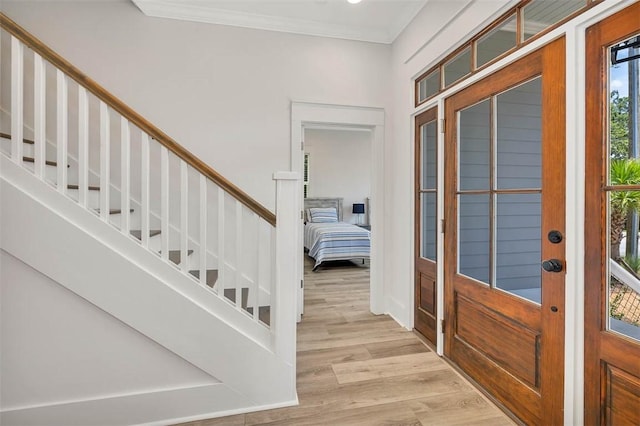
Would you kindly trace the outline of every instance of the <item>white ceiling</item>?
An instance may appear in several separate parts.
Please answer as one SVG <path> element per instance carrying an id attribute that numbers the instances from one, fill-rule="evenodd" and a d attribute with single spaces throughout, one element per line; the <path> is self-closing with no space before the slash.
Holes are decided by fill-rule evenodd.
<path id="1" fill-rule="evenodd" d="M 142 12 L 149 16 L 177 19 L 277 31 L 390 44 L 418 13 L 428 0 L 363 0 L 358 4 L 350 4 L 345 0 L 132 0 Z"/>

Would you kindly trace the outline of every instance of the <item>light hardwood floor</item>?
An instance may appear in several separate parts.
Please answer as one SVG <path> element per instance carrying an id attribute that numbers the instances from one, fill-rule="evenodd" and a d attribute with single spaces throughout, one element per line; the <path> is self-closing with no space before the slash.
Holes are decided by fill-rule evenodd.
<path id="1" fill-rule="evenodd" d="M 305 311 L 302 323 L 298 324 L 297 385 L 300 406 L 258 412 L 188 423 L 182 426 L 247 425 L 484 425 L 498 426 L 515 424 L 487 400 L 432 351 L 413 333 L 402 328 L 387 315 L 375 316 L 369 312 L 369 268 L 365 265 L 348 262 L 333 267 L 320 267 L 317 272 L 311 272 L 312 263 L 306 258 L 305 269 Z"/>

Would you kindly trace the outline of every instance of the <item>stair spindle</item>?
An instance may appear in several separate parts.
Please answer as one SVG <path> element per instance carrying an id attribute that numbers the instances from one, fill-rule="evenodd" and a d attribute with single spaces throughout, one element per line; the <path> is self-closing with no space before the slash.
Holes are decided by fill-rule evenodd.
<path id="1" fill-rule="evenodd" d="M 110 197 L 110 120 L 109 111 L 107 105 L 101 101 L 100 104 L 100 189 L 100 214 L 103 221 L 109 222 Z"/>
<path id="2" fill-rule="evenodd" d="M 68 87 L 67 78 L 62 71 L 56 70 L 57 92 L 57 110 L 56 114 L 57 128 L 57 181 L 57 188 L 60 193 L 66 194 L 67 188 L 67 166 L 68 144 Z"/>
<path id="3" fill-rule="evenodd" d="M 188 178 L 188 170 L 187 163 L 180 159 L 180 179 L 181 183 L 180 204 L 180 249 L 181 253 L 180 262 L 180 267 L 183 272 L 188 273 L 189 270 L 188 265 L 188 206 L 189 199 L 188 194 L 189 189 Z"/>
<path id="4" fill-rule="evenodd" d="M 150 186 L 150 153 L 149 138 L 147 134 L 143 132 L 141 136 L 141 242 L 144 248 L 149 248 L 149 236 L 150 228 L 149 220 Z"/>
<path id="5" fill-rule="evenodd" d="M 22 164 L 23 152 L 23 127 L 24 89 L 23 84 L 24 78 L 23 74 L 24 62 L 24 48 L 21 42 L 15 36 L 11 36 L 11 131 L 12 153 L 12 160 L 18 164 Z"/>
<path id="6" fill-rule="evenodd" d="M 243 258 L 242 253 L 242 245 L 243 211 L 241 202 L 235 201 L 236 209 L 235 208 L 236 224 L 235 231 L 236 237 L 235 250 L 236 248 L 235 259 L 235 276 L 236 298 L 236 306 L 243 309 L 242 302 L 242 274 L 243 268 L 240 266 Z"/>
<path id="7" fill-rule="evenodd" d="M 253 291 L 250 291 L 251 300 L 249 304 L 251 306 L 253 306 L 253 316 L 256 321 L 260 320 L 259 319 L 259 296 L 260 282 L 260 243 L 261 245 L 260 219 L 258 215 L 252 214 L 255 224 L 255 251 L 256 259 L 255 257 L 256 266 L 254 278 L 255 281 Z"/>
<path id="8" fill-rule="evenodd" d="M 36 176 L 44 180 L 45 176 L 46 146 L 46 135 L 45 131 L 46 121 L 46 106 L 45 102 L 46 90 L 46 85 L 45 64 L 41 56 L 34 52 L 34 156 L 35 160 L 34 169 Z"/>
<path id="9" fill-rule="evenodd" d="M 218 231 L 217 235 L 218 243 L 218 279 L 217 292 L 220 298 L 224 297 L 224 288 L 226 284 L 226 272 L 225 249 L 225 193 L 223 189 L 219 187 L 218 190 Z"/>
<path id="10" fill-rule="evenodd" d="M 203 285 L 207 285 L 207 234 L 208 230 L 207 225 L 207 178 L 200 173 L 199 178 L 200 200 L 199 204 L 200 208 L 200 224 L 199 228 L 200 238 L 200 260 L 199 277 L 200 281 Z"/>
<path id="11" fill-rule="evenodd" d="M 167 148 L 163 146 L 161 149 L 161 255 L 163 260 L 168 261 L 169 247 L 169 153 Z"/>
<path id="12" fill-rule="evenodd" d="M 78 182 L 79 190 L 78 203 L 87 209 L 88 203 L 88 153 L 89 149 L 88 145 L 89 141 L 89 116 L 88 93 L 84 86 L 79 86 L 78 89 L 78 172 Z"/>
<path id="13" fill-rule="evenodd" d="M 126 235 L 129 235 L 130 229 L 130 214 L 124 214 L 124 212 L 129 212 L 130 208 L 130 129 L 128 120 L 121 116 L 121 204 L 121 210 L 123 213 L 121 216 L 121 232 Z"/>

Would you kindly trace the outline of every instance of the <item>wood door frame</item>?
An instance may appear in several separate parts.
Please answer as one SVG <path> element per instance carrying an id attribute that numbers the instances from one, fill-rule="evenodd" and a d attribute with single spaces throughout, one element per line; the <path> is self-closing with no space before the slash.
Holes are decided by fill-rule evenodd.
<path id="1" fill-rule="evenodd" d="M 414 121 L 414 242 L 414 329 L 417 329 L 416 325 L 420 323 L 419 315 L 421 295 L 419 290 L 421 278 L 418 263 L 421 259 L 422 224 L 420 194 L 422 175 L 422 151 L 421 147 L 422 139 L 421 129 L 423 125 L 432 122 L 436 122 L 436 174 L 436 193 L 436 251 L 438 251 L 439 228 L 438 224 L 440 203 L 438 191 L 441 187 L 440 180 L 439 151 L 440 153 L 438 115 L 438 106 L 435 105 L 415 116 Z M 441 329 L 438 323 L 440 314 L 439 306 L 438 261 L 433 263 L 432 275 L 434 292 L 433 299 L 434 312 L 432 336 L 424 336 L 437 348 Z"/>
<path id="2" fill-rule="evenodd" d="M 623 368 L 634 375 L 640 377 L 640 364 L 629 358 L 624 338 L 607 331 L 608 314 L 604 296 L 607 292 L 608 283 L 607 270 L 603 263 L 607 258 L 607 197 L 603 187 L 607 182 L 607 144 L 602 142 L 608 140 L 608 88 L 607 51 L 609 46 L 640 33 L 640 22 L 628 18 L 640 15 L 640 3 L 636 3 L 588 28 L 586 34 L 586 78 L 585 109 L 586 114 L 585 169 L 595 172 L 595 176 L 586 172 L 585 193 L 585 343 L 585 356 L 584 365 L 585 383 L 596 380 L 597 386 L 585 386 L 584 396 L 585 402 L 584 410 L 585 424 L 603 424 L 609 414 L 606 410 L 606 392 L 604 388 L 609 385 L 604 360 L 613 358 L 623 363 Z"/>
<path id="3" fill-rule="evenodd" d="M 448 148 L 457 140 L 457 125 L 456 112 L 464 105 L 471 105 L 469 98 L 487 98 L 519 84 L 508 86 L 499 84 L 502 79 L 507 78 L 511 81 L 523 82 L 541 73 L 552 79 L 553 84 L 547 83 L 542 86 L 542 105 L 554 105 L 553 113 L 547 109 L 542 128 L 542 139 L 548 141 L 559 134 L 564 142 L 566 134 L 566 95 L 565 38 L 561 37 L 534 51 L 446 99 L 444 112 L 446 117 L 445 130 Z M 543 350 L 540 361 L 540 369 L 543 373 L 546 368 L 555 372 L 560 365 L 564 372 L 565 358 L 565 328 L 564 305 L 565 285 L 564 274 L 546 275 L 540 309 L 532 306 L 511 314 L 527 322 L 534 323 L 538 320 L 543 331 L 540 346 L 558 348 L 552 351 Z M 455 314 L 454 282 L 457 271 L 457 221 L 449 218 L 457 218 L 457 141 L 454 149 L 445 153 L 445 217 L 446 223 L 444 264 L 445 272 L 445 319 L 446 325 L 445 354 L 450 358 L 453 351 L 453 331 L 456 327 Z M 564 391 L 564 375 L 541 374 L 539 390 L 546 396 L 541 400 L 540 412 L 550 416 L 543 419 L 550 424 L 559 424 L 563 423 Z M 554 189 L 564 194 L 566 190 L 565 162 L 566 154 L 566 143 L 558 144 L 547 143 L 542 154 L 556 160 L 564 166 L 558 169 L 543 161 L 543 182 L 554 182 Z M 552 209 L 546 208 L 541 226 L 543 233 L 551 229 L 565 230 L 565 208 Z M 565 258 L 565 242 L 559 244 L 542 244 L 542 259 Z M 474 292 L 481 297 L 489 297 L 491 291 L 487 288 L 473 288 Z M 497 85 L 497 91 L 486 88 Z M 497 310 L 499 301 L 492 302 Z M 565 204 L 565 196 L 560 203 Z M 552 306 L 558 310 L 551 311 Z"/>

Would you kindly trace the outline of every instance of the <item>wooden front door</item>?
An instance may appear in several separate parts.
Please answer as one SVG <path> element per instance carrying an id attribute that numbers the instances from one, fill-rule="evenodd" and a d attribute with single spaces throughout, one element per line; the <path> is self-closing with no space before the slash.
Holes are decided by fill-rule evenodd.
<path id="1" fill-rule="evenodd" d="M 638 148 L 640 88 L 640 2 L 631 6 L 587 29 L 586 146 L 585 264 L 585 425 L 640 425 L 640 270 L 637 266 L 638 248 L 632 246 L 633 240 L 639 241 L 637 217 L 640 204 L 640 155 Z"/>
<path id="2" fill-rule="evenodd" d="M 437 241 L 437 108 L 432 108 L 417 116 L 415 120 L 415 267 L 415 298 L 414 321 L 415 329 L 428 339 L 432 344 L 436 346 L 437 334 L 437 287 L 436 283 Z"/>
<path id="3" fill-rule="evenodd" d="M 445 100 L 445 293 L 445 355 L 525 423 L 531 425 L 554 425 L 563 423 L 565 246 L 565 43 L 562 37 Z"/>

